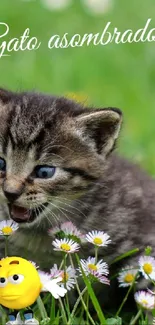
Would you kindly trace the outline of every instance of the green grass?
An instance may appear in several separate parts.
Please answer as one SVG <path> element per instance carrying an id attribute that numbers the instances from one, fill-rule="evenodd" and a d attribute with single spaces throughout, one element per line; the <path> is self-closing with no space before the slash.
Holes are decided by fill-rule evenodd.
<path id="1" fill-rule="evenodd" d="M 1 22 L 4 21 L 10 26 L 9 38 L 15 37 L 19 37 L 28 26 L 30 28 L 32 36 L 37 36 L 42 43 L 41 48 L 37 51 L 11 53 L 11 57 L 4 57 L 0 59 L 0 86 L 7 87 L 15 90 L 26 89 L 35 89 L 46 92 L 61 95 L 72 92 L 83 95 L 88 98 L 89 105 L 97 106 L 101 107 L 110 106 L 120 107 L 124 113 L 124 124 L 119 149 L 122 154 L 138 162 L 153 175 L 155 175 L 154 124 L 155 116 L 155 95 L 154 91 L 155 81 L 155 42 L 149 43 L 121 44 L 120 45 L 112 44 L 105 46 L 94 46 L 79 48 L 58 49 L 48 50 L 47 44 L 50 37 L 55 34 L 63 35 L 67 31 L 70 36 L 76 33 L 82 34 L 93 32 L 101 32 L 108 21 L 112 21 L 112 27 L 116 26 L 122 31 L 132 27 L 135 30 L 144 26 L 148 18 L 152 18 L 151 26 L 154 27 L 155 23 L 155 4 L 154 0 L 143 1 L 139 0 L 132 0 L 128 1 L 122 0 L 114 0 L 114 8 L 107 14 L 100 16 L 92 16 L 85 12 L 79 0 L 73 0 L 73 4 L 69 9 L 57 12 L 51 12 L 44 8 L 39 0 L 26 1 L 18 0 L 1 0 L 0 4 Z M 2 33 L 2 28 L 0 28 L 0 33 Z"/>
<path id="2" fill-rule="evenodd" d="M 4 57 L 0 59 L 0 85 L 14 90 L 29 90 L 36 89 L 40 91 L 61 95 L 69 93 L 74 93 L 87 99 L 90 106 L 100 107 L 113 106 L 121 108 L 124 114 L 124 122 L 118 150 L 123 155 L 141 164 L 151 175 L 155 176 L 155 53 L 155 43 L 119 44 L 121 45 L 111 44 L 104 46 L 94 46 L 78 48 L 58 49 L 49 50 L 47 44 L 50 37 L 55 34 L 63 35 L 66 31 L 71 36 L 77 33 L 94 33 L 101 32 L 108 21 L 112 22 L 111 31 L 113 26 L 123 31 L 129 28 L 136 30 L 144 26 L 148 18 L 152 18 L 151 26 L 155 28 L 155 0 L 149 0 L 145 1 L 137 0 L 114 0 L 114 8 L 107 14 L 100 16 L 92 16 L 85 12 L 79 0 L 73 0 L 73 5 L 68 9 L 61 12 L 51 12 L 44 8 L 39 0 L 26 1 L 18 0 L 0 0 L 0 21 L 8 24 L 10 28 L 8 39 L 21 36 L 26 28 L 30 28 L 31 32 L 31 36 L 36 36 L 43 43 L 38 51 L 11 53 L 11 57 Z M 55 324 L 61 324 L 62 315 L 61 311 L 56 315 L 54 301 L 51 308 L 51 320 L 55 319 Z M 77 324 L 76 316 L 70 324 Z M 108 324 L 116 324 L 115 321 L 108 321 Z M 88 283 L 90 293 L 94 296 Z M 0 35 L 3 31 L 0 26 Z M 41 320 L 40 313 L 38 318 Z M 119 324 L 119 318 L 117 324 Z"/>

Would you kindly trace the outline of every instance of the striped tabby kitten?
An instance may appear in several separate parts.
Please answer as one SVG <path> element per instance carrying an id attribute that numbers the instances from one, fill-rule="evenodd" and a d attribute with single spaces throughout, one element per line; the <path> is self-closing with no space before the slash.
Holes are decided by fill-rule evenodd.
<path id="1" fill-rule="evenodd" d="M 11 218 L 20 224 L 20 228 L 10 241 L 10 254 L 17 254 L 32 260 L 45 267 L 51 266 L 59 254 L 52 252 L 51 239 L 47 234 L 47 229 L 54 227 L 67 220 L 71 220 L 81 231 L 86 232 L 93 230 L 105 230 L 111 237 L 112 243 L 107 250 L 107 261 L 111 261 L 115 257 L 133 248 L 138 247 L 142 250 L 147 245 L 155 246 L 154 226 L 155 214 L 155 182 L 138 168 L 127 161 L 116 156 L 112 152 L 120 129 L 122 118 L 121 111 L 115 108 L 95 109 L 88 109 L 68 99 L 33 93 L 15 93 L 0 89 L 0 181 L 1 219 Z M 84 255 L 91 254 L 90 250 L 84 247 L 82 251 Z M 1 256 L 3 256 L 3 251 L 1 247 Z"/>

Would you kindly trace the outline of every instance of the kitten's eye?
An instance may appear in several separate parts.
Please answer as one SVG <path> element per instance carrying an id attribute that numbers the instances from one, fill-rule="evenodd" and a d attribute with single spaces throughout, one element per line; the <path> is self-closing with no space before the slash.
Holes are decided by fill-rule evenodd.
<path id="1" fill-rule="evenodd" d="M 43 166 L 37 166 L 35 170 L 35 176 L 38 178 L 46 179 L 49 178 L 53 177 L 53 176 L 55 173 L 56 168 L 55 167 Z"/>
<path id="2" fill-rule="evenodd" d="M 4 171 L 2 172 L 6 171 L 6 163 L 4 159 L 2 158 L 0 158 L 0 171 Z"/>

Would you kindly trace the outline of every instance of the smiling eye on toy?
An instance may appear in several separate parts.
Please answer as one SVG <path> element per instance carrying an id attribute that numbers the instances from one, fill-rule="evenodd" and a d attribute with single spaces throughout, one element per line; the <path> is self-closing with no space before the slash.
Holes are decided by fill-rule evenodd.
<path id="1" fill-rule="evenodd" d="M 24 280 L 24 276 L 20 274 L 15 274 L 13 275 L 9 277 L 8 276 L 8 281 L 13 284 L 19 284 Z"/>
<path id="2" fill-rule="evenodd" d="M 4 277 L 0 277 L 0 288 L 2 288 L 6 286 L 8 282 L 8 280 Z"/>

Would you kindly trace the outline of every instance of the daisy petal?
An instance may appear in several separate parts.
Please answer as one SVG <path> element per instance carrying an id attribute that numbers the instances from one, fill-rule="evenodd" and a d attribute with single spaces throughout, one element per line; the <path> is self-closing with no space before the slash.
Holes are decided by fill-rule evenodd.
<path id="1" fill-rule="evenodd" d="M 15 222 L 12 220 L 4 220 L 0 222 L 0 236 L 9 236 L 13 234 L 19 227 L 19 225 Z"/>
<path id="2" fill-rule="evenodd" d="M 103 260 L 101 260 L 96 263 L 94 257 L 88 257 L 88 259 L 86 260 L 82 259 L 80 260 L 81 266 L 85 274 L 91 278 L 92 278 L 93 281 L 98 281 L 105 284 L 109 284 L 109 280 L 104 276 L 107 276 L 109 273 L 108 266 L 106 262 L 103 262 Z M 82 275 L 81 268 L 79 268 L 79 272 L 81 276 Z"/>
<path id="3" fill-rule="evenodd" d="M 145 309 L 148 309 L 149 310 L 154 308 L 154 296 L 147 292 L 142 290 L 143 291 L 140 291 L 136 292 L 134 296 L 136 303 Z"/>
<path id="4" fill-rule="evenodd" d="M 91 243 L 95 245 L 96 246 L 105 247 L 111 242 L 110 237 L 107 233 L 102 232 L 104 231 L 99 231 L 95 230 L 95 231 L 90 232 L 87 234 L 86 235 L 86 240 Z"/>
<path id="5" fill-rule="evenodd" d="M 122 269 L 119 273 L 118 279 L 119 285 L 119 287 L 127 287 L 131 285 L 132 285 L 133 281 L 134 281 L 137 274 L 138 270 L 133 268 L 133 266 L 126 266 L 126 267 Z"/>
<path id="6" fill-rule="evenodd" d="M 155 280 L 155 258 L 150 256 L 141 256 L 139 260 L 140 271 L 146 279 L 150 279 Z"/>
<path id="7" fill-rule="evenodd" d="M 75 268 L 74 270 L 71 266 L 69 266 L 64 270 L 59 270 L 57 265 L 55 263 L 53 267 L 50 271 L 50 274 L 52 278 L 59 277 L 57 276 L 61 277 L 61 279 L 60 286 L 63 287 L 67 288 L 67 290 L 71 290 L 73 287 L 74 289 L 76 274 Z"/>
<path id="8" fill-rule="evenodd" d="M 65 288 L 60 287 L 57 283 L 61 281 L 62 279 L 60 276 L 59 278 L 51 280 L 48 282 L 44 284 L 44 286 L 45 290 L 51 293 L 55 299 L 58 299 L 60 297 L 64 297 L 67 291 Z"/>
<path id="9" fill-rule="evenodd" d="M 65 222 L 60 225 L 60 227 L 56 227 L 52 229 L 48 229 L 50 230 L 48 232 L 50 236 L 59 236 L 61 238 L 66 238 L 74 240 L 78 242 L 80 242 L 81 239 L 82 241 L 84 237 L 74 224 L 71 222 Z"/>
<path id="10" fill-rule="evenodd" d="M 62 251 L 66 253 L 73 253 L 79 250 L 80 246 L 75 242 L 72 240 L 64 238 L 65 239 L 59 239 L 61 240 L 55 239 L 52 244 L 53 244 L 54 248 L 55 246 L 54 250 L 58 251 Z"/>

